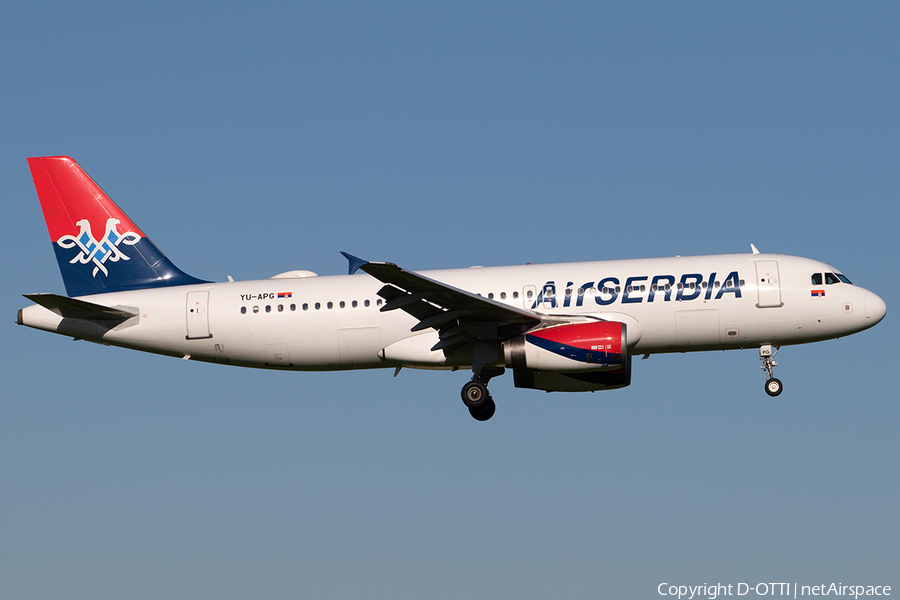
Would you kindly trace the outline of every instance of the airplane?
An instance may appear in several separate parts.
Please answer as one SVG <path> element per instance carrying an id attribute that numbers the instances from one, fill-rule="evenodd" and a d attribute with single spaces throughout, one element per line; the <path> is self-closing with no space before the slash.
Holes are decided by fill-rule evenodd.
<path id="1" fill-rule="evenodd" d="M 866 330 L 884 319 L 887 305 L 878 295 L 851 283 L 840 271 L 824 263 L 800 257 L 761 253 L 751 244 L 752 253 L 469 268 L 415 272 L 388 262 L 370 262 L 342 251 L 349 264 L 348 275 L 322 276 L 303 270 L 288 271 L 263 280 L 214 282 L 194 278 L 177 268 L 69 156 L 52 156 L 27 159 L 68 296 L 25 293 L 34 304 L 18 310 L 18 324 L 83 340 L 198 361 L 273 370 L 324 371 L 377 368 L 450 370 L 471 369 L 473 378 L 461 388 L 462 400 L 475 420 L 487 421 L 497 409 L 487 384 L 511 368 L 516 388 L 567 392 L 611 390 L 631 385 L 632 357 L 665 353 L 758 348 L 768 396 L 779 396 L 784 386 L 772 373 L 779 347 L 828 340 Z"/>

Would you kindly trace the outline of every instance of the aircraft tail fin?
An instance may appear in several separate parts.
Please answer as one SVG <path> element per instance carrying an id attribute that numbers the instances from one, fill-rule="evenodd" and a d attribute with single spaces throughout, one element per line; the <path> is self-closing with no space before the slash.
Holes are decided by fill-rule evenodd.
<path id="1" fill-rule="evenodd" d="M 68 296 L 82 296 L 101 293 L 159 287 L 206 283 L 181 271 L 158 249 L 72 158 L 64 156 L 27 158 Z"/>

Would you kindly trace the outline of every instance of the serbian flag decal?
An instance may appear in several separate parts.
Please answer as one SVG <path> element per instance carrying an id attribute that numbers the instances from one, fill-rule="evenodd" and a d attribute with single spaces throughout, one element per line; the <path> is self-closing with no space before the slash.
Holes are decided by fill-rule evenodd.
<path id="1" fill-rule="evenodd" d="M 811 297 L 820 297 L 824 298 L 825 296 L 825 290 L 821 289 L 819 290 L 811 290 Z"/>

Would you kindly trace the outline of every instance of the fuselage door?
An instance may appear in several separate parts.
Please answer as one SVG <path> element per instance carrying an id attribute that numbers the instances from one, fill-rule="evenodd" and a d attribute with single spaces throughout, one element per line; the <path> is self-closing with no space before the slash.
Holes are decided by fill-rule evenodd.
<path id="1" fill-rule="evenodd" d="M 777 261 L 757 261 L 756 265 L 758 297 L 757 307 L 762 308 L 783 306 L 781 294 L 778 265 Z"/>
<path id="2" fill-rule="evenodd" d="M 522 297 L 523 301 L 523 306 L 527 309 L 531 309 L 536 308 L 535 303 L 536 290 L 536 286 L 532 285 L 526 285 L 523 289 Z"/>
<path id="3" fill-rule="evenodd" d="M 186 318 L 187 320 L 187 332 L 186 339 L 200 339 L 211 338 L 212 336 L 209 330 L 208 311 L 208 305 L 209 291 L 194 291 L 187 294 Z"/>
<path id="4" fill-rule="evenodd" d="M 714 347 L 720 343 L 720 332 L 718 309 L 695 309 L 693 310 L 676 311 L 676 344 L 680 347 Z"/>

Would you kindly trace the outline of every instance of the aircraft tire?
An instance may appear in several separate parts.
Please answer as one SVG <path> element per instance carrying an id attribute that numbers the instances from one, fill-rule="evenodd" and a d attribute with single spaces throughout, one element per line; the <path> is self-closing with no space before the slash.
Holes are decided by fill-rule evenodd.
<path id="1" fill-rule="evenodd" d="M 476 409 L 474 408 L 468 408 L 471 415 L 475 420 L 483 422 L 488 420 L 495 414 L 496 406 L 491 397 L 488 397 L 488 400 L 480 407 Z"/>
<path id="2" fill-rule="evenodd" d="M 775 397 L 781 394 L 783 386 L 780 380 L 776 378 L 772 378 L 767 380 L 765 384 L 765 390 L 767 394 L 771 397 Z"/>
<path id="3" fill-rule="evenodd" d="M 464 403 L 468 408 L 478 410 L 491 399 L 485 384 L 479 381 L 471 381 L 464 385 L 461 392 L 461 396 Z"/>

